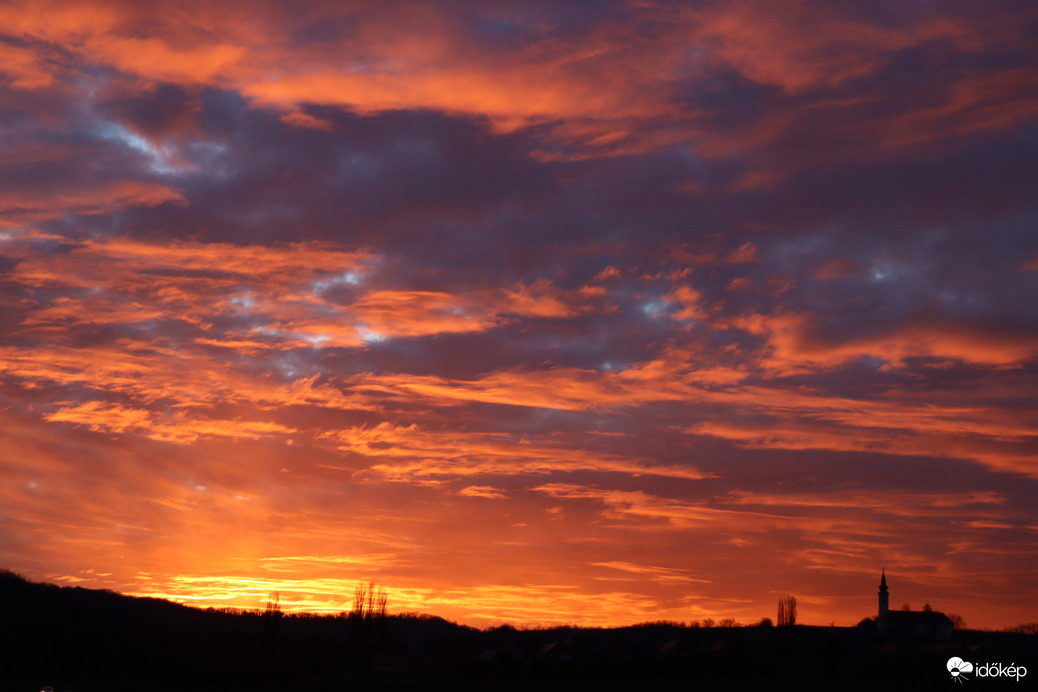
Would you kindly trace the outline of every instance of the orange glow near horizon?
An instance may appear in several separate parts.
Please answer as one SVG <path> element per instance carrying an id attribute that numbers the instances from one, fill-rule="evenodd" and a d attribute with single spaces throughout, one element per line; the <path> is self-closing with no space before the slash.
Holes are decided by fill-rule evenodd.
<path id="1" fill-rule="evenodd" d="M 1038 374 L 1038 241 L 1032 177 L 1038 119 L 1031 8 L 919 7 L 909 11 L 826 2 L 620 3 L 603 12 L 527 4 L 415 3 L 406 13 L 388 3 L 113 2 L 58 0 L 0 6 L 0 566 L 43 581 L 173 599 L 190 605 L 257 609 L 276 590 L 286 611 L 348 611 L 356 583 L 385 587 L 391 612 L 422 611 L 471 625 L 621 625 L 658 620 L 773 620 L 779 597 L 796 595 L 802 623 L 851 625 L 874 613 L 879 570 L 885 566 L 893 601 L 959 614 L 971 627 L 1004 627 L 1038 619 L 1038 413 L 1034 405 Z"/>

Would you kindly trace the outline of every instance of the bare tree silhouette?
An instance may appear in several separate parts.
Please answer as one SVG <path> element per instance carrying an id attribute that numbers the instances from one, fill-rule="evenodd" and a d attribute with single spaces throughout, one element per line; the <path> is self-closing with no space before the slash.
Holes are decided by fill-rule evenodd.
<path id="1" fill-rule="evenodd" d="M 353 607 L 350 616 L 364 620 L 387 617 L 387 598 L 384 588 L 380 587 L 376 589 L 373 580 L 366 585 L 359 582 L 355 588 Z"/>
<path id="2" fill-rule="evenodd" d="M 795 596 L 790 595 L 780 599 L 778 603 L 777 620 L 777 626 L 795 625 L 797 616 L 797 605 Z"/>
<path id="3" fill-rule="evenodd" d="M 268 598 L 262 618 L 264 631 L 263 648 L 263 656 L 271 674 L 276 674 L 279 649 L 279 637 L 280 624 L 283 613 L 280 606 L 280 592 L 271 592 Z"/>
<path id="4" fill-rule="evenodd" d="M 364 651 L 371 651 L 382 644 L 386 634 L 387 612 L 387 598 L 384 588 L 375 586 L 372 580 L 368 584 L 358 583 L 355 588 L 353 608 L 349 615 L 349 619 L 353 622 L 353 629 L 356 640 Z"/>
<path id="5" fill-rule="evenodd" d="M 265 615 L 271 617 L 277 617 L 281 615 L 281 610 L 279 602 L 280 600 L 280 592 L 275 591 L 270 594 L 265 608 Z"/>

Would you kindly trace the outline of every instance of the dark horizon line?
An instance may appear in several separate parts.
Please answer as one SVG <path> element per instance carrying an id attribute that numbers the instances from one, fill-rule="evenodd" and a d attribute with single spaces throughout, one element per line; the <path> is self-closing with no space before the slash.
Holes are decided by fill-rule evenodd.
<path id="1" fill-rule="evenodd" d="M 776 629 L 808 628 L 856 630 L 868 621 L 876 622 L 877 615 L 865 616 L 853 625 L 795 623 L 791 625 L 776 625 L 770 616 L 764 616 L 758 622 L 742 623 L 732 618 L 708 618 L 685 621 L 667 620 L 651 620 L 625 625 L 601 626 L 569 623 L 556 625 L 532 625 L 505 623 L 493 626 L 479 627 L 456 622 L 440 615 L 415 611 L 402 611 L 395 613 L 387 612 L 385 618 L 414 619 L 438 619 L 457 627 L 483 632 L 490 632 L 507 628 L 519 631 L 547 631 L 563 629 L 596 630 L 608 631 L 657 626 L 693 630 L 747 629 L 751 628 Z M 263 617 L 271 615 L 270 607 L 256 608 L 201 606 L 157 596 L 128 594 L 107 588 L 94 588 L 77 585 L 65 585 L 43 581 L 35 581 L 12 569 L 0 568 L 0 578 L 14 578 L 27 584 L 44 586 L 64 590 L 78 590 L 112 594 L 119 597 L 134 600 L 155 601 L 204 613 L 208 612 L 236 616 L 249 616 Z M 971 627 L 956 628 L 954 632 L 1029 634 L 1038 635 L 1038 622 L 1023 622 L 995 629 L 988 627 L 975 628 Z M 277 616 L 298 619 L 348 619 L 356 610 L 342 610 L 337 612 L 283 611 L 278 608 L 273 611 Z M 723 625 L 718 623 L 730 620 L 735 624 Z M 702 624 L 712 620 L 712 625 Z M 1029 626 L 1032 631 L 1025 631 Z"/>

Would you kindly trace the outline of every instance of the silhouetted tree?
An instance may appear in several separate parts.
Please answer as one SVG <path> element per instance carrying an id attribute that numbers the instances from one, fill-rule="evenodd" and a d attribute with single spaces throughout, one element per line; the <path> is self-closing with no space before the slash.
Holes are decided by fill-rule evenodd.
<path id="1" fill-rule="evenodd" d="M 376 588 L 372 580 L 368 584 L 358 583 L 355 589 L 353 608 L 348 618 L 353 622 L 354 632 L 358 641 L 363 649 L 369 650 L 381 644 L 385 634 L 387 615 L 387 597 L 385 591 L 382 587 Z"/>
<path id="2" fill-rule="evenodd" d="M 907 612 L 911 610 L 910 605 L 910 604 L 906 602 L 907 603 L 903 603 L 901 607 L 901 611 Z"/>
<path id="3" fill-rule="evenodd" d="M 797 612 L 797 605 L 795 596 L 789 595 L 779 600 L 778 604 L 777 621 L 777 626 L 791 626 L 796 624 Z"/>
<path id="4" fill-rule="evenodd" d="M 272 592 L 268 598 L 265 609 L 265 615 L 269 617 L 280 617 L 282 613 L 280 606 L 280 592 Z"/>
<path id="5" fill-rule="evenodd" d="M 356 586 L 351 616 L 366 620 L 387 617 L 387 597 L 382 587 L 376 588 L 373 581 L 366 584 L 360 583 Z"/>
<path id="6" fill-rule="evenodd" d="M 763 617 L 758 624 L 758 626 L 764 628 L 768 628 L 773 627 L 773 621 L 767 617 Z"/>
<path id="7" fill-rule="evenodd" d="M 925 603 L 923 607 L 923 612 L 929 613 L 933 612 L 933 608 L 932 607 L 929 603 Z"/>
<path id="8" fill-rule="evenodd" d="M 955 630 L 962 630 L 966 628 L 966 623 L 962 616 L 957 614 L 949 613 L 948 612 L 947 616 L 952 623 Z"/>
<path id="9" fill-rule="evenodd" d="M 264 648 L 263 655 L 269 665 L 274 667 L 268 672 L 275 673 L 277 658 L 280 621 L 283 615 L 280 606 L 280 592 L 272 592 L 268 598 L 263 615 L 264 631 Z"/>
<path id="10" fill-rule="evenodd" d="M 1038 623 L 1034 622 L 1029 623 L 1024 623 L 1007 628 L 1005 631 L 1012 632 L 1035 635 L 1038 634 Z"/>

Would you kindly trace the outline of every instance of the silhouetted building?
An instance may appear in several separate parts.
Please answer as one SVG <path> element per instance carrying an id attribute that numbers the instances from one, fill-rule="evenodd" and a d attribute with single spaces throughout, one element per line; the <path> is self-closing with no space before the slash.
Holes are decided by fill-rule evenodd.
<path id="1" fill-rule="evenodd" d="M 877 621 L 877 630 L 880 635 L 889 639 L 903 639 L 934 641 L 950 639 L 954 628 L 953 623 L 944 613 L 932 610 L 916 611 L 905 610 L 897 611 L 889 611 L 889 596 L 884 569 L 881 578 L 878 596 L 879 603 Z"/>
<path id="2" fill-rule="evenodd" d="M 885 579 L 885 567 L 882 572 L 879 590 L 879 603 L 877 623 L 879 624 L 881 634 L 882 629 L 887 621 L 889 613 L 889 601 L 888 588 Z"/>

